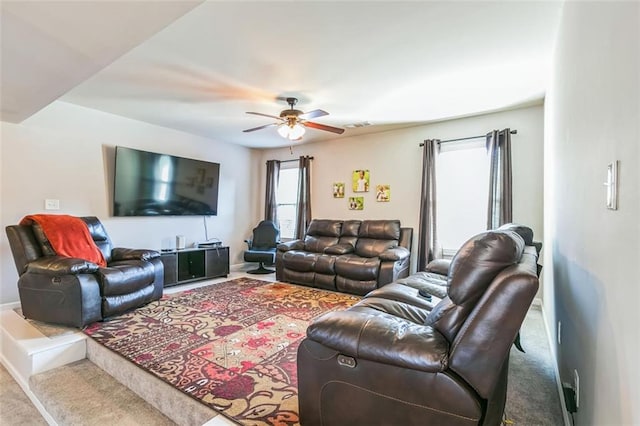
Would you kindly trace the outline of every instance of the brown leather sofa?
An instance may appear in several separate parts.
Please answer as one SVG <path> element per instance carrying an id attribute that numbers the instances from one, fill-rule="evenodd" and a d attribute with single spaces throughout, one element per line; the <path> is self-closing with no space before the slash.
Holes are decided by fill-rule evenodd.
<path id="1" fill-rule="evenodd" d="M 539 286 L 536 270 L 537 252 L 533 246 L 526 246 L 524 240 L 513 230 L 496 230 L 479 234 L 465 243 L 454 257 L 447 271 L 446 295 L 441 299 L 434 296 L 431 300 L 420 295 L 420 287 L 396 282 L 371 292 L 355 305 L 346 311 L 328 313 L 313 322 L 298 350 L 298 374 L 301 423 L 306 426 L 321 425 L 500 425 L 506 399 L 509 350 Z"/>
<path id="2" fill-rule="evenodd" d="M 337 220 L 315 219 L 310 223 L 304 239 L 279 244 L 276 256 L 276 280 L 362 295 L 402 277 L 408 276 L 412 235 L 412 228 L 402 228 L 399 220 Z"/>
<path id="3" fill-rule="evenodd" d="M 7 227 L 6 231 L 19 277 L 18 286 L 22 312 L 26 318 L 69 326 L 80 327 L 121 313 L 160 298 L 163 293 L 164 268 L 158 251 L 114 248 L 105 228 L 96 217 L 81 217 L 88 227 L 91 236 L 107 262 L 107 267 L 100 267 L 96 264 L 82 259 L 63 257 L 56 255 L 39 225 L 12 225 Z"/>

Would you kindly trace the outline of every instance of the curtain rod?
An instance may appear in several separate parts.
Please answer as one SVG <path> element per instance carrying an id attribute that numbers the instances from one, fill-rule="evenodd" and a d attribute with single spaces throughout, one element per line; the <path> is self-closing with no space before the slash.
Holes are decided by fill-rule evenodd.
<path id="1" fill-rule="evenodd" d="M 477 135 L 479 136 L 475 136 L 460 138 L 452 139 L 440 141 L 438 143 L 440 144 L 452 142 L 467 140 L 483 138 L 486 138 L 486 135 Z M 517 130 L 515 129 L 510 131 L 510 134 L 517 134 Z M 420 147 L 424 146 L 424 142 L 419 144 Z"/>
<path id="2" fill-rule="evenodd" d="M 280 164 L 281 163 L 298 162 L 300 160 L 298 159 L 295 159 L 291 160 L 280 160 Z M 308 157 L 309 159 L 313 160 L 314 158 L 315 157 L 312 156 Z"/>

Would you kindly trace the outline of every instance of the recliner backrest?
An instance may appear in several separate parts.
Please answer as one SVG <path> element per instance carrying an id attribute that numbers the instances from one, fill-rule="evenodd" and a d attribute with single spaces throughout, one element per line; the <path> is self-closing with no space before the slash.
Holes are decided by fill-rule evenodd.
<path id="1" fill-rule="evenodd" d="M 26 270 L 27 264 L 43 256 L 52 256 L 56 255 L 42 229 L 36 222 L 29 225 L 11 225 L 6 227 L 6 232 L 8 237 L 14 260 L 19 275 L 22 275 Z M 89 217 L 80 217 L 87 225 L 92 238 L 108 263 L 111 259 L 112 243 L 104 227 L 97 217 L 91 216 Z"/>
<path id="2" fill-rule="evenodd" d="M 361 220 L 347 220 L 343 222 L 342 227 L 341 234 L 339 240 L 339 244 L 349 244 L 355 247 L 358 237 L 359 229 L 361 225 Z"/>
<path id="3" fill-rule="evenodd" d="M 338 244 L 342 229 L 343 221 L 337 220 L 313 219 L 309 225 L 304 239 L 305 249 L 307 251 L 318 253 L 322 253 L 327 247 Z"/>
<path id="4" fill-rule="evenodd" d="M 498 273 L 469 313 L 465 322 L 450 346 L 449 359 L 449 368 L 471 385 L 481 397 L 488 398 L 493 394 L 497 383 L 502 380 L 499 373 L 507 362 L 511 347 L 538 289 L 539 284 L 536 272 L 537 255 L 534 247 L 527 246 L 518 264 L 509 266 Z"/>
<path id="5" fill-rule="evenodd" d="M 106 262 L 109 263 L 112 257 L 111 254 L 113 249 L 113 245 L 103 225 L 97 217 L 93 216 L 89 216 L 87 217 L 80 217 L 87 225 L 91 236 L 93 240 L 102 253 Z"/>
<path id="6" fill-rule="evenodd" d="M 517 263 L 520 259 L 524 248 L 524 241 L 517 233 L 510 231 L 487 231 L 473 237 L 462 245 L 452 260 L 448 277 L 448 295 L 431 311 L 425 323 L 434 327 L 447 338 L 450 343 L 454 340 L 458 332 L 477 302 L 497 275 L 506 268 Z"/>
<path id="7" fill-rule="evenodd" d="M 360 256 L 369 258 L 378 256 L 386 250 L 397 247 L 399 242 L 401 225 L 399 220 L 366 220 L 361 223 L 358 234 L 358 239 L 355 248 L 355 253 Z"/>

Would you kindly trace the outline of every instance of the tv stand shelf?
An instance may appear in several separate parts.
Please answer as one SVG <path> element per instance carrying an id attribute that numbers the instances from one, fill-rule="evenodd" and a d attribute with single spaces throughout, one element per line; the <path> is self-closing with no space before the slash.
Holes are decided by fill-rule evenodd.
<path id="1" fill-rule="evenodd" d="M 225 246 L 219 246 L 217 247 L 202 247 L 177 250 L 161 251 L 161 259 L 164 265 L 164 287 L 168 287 L 195 281 L 210 279 L 218 277 L 226 277 L 229 273 L 229 247 Z"/>

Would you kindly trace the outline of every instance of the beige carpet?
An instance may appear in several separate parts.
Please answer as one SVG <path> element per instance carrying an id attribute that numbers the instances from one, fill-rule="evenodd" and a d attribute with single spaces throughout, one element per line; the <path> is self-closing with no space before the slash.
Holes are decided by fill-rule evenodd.
<path id="1" fill-rule="evenodd" d="M 117 425 L 122 426 L 163 426 L 176 425 L 172 421 L 156 410 L 139 397 L 89 361 L 86 359 L 30 377 L 30 388 L 42 403 L 47 411 L 56 421 L 59 425 L 70 426 Z"/>
<path id="2" fill-rule="evenodd" d="M 4 425 L 21 426 L 32 426 L 47 425 L 47 422 L 42 417 L 18 384 L 3 366 L 0 364 L 0 424 Z"/>

